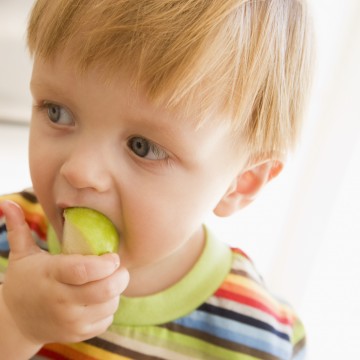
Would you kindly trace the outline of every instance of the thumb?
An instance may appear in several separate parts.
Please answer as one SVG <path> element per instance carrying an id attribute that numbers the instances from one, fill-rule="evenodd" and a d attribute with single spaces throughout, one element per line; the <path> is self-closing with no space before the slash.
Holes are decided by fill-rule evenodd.
<path id="1" fill-rule="evenodd" d="M 10 251 L 10 259 L 20 259 L 24 257 L 41 251 L 41 250 L 35 243 L 34 239 L 33 239 L 28 225 L 27 225 L 23 211 L 18 204 L 12 201 L 7 200 L 1 203 L 0 202 L 0 207 L 5 217 L 6 221 L 7 235 L 9 243 Z"/>

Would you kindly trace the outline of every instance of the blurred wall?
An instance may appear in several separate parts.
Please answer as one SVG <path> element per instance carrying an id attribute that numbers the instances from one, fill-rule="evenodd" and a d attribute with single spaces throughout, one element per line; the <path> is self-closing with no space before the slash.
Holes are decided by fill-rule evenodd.
<path id="1" fill-rule="evenodd" d="M 28 122 L 30 118 L 31 102 L 31 98 L 28 89 L 28 83 L 31 71 L 31 62 L 25 47 L 25 31 L 28 12 L 33 2 L 32 0 L 1 0 L 0 3 L 0 120 L 6 120 Z"/>

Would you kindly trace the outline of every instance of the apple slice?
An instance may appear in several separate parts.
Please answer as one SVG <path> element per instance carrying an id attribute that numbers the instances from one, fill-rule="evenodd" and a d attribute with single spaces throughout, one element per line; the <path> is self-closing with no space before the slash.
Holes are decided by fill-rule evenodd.
<path id="1" fill-rule="evenodd" d="M 65 209 L 64 214 L 65 221 L 64 226 L 62 244 L 62 253 L 67 254 L 100 255 L 110 252 L 118 253 L 119 239 L 118 232 L 110 220 L 103 214 L 93 209 L 77 207 Z"/>

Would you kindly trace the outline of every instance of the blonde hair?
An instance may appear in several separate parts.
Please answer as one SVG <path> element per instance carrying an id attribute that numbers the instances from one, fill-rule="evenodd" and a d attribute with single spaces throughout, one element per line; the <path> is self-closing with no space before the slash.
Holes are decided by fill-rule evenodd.
<path id="1" fill-rule="evenodd" d="M 250 156 L 254 157 L 284 153 L 293 147 L 297 138 L 309 84 L 312 62 L 311 29 L 307 10 L 303 0 L 52 0 L 38 0 L 33 8 L 28 25 L 28 46 L 31 54 L 50 59 L 67 47 L 71 46 L 73 63 L 82 71 L 94 65 L 101 65 L 109 79 L 123 68 L 131 70 L 134 75 L 134 83 L 144 86 L 150 99 L 162 103 L 171 108 L 182 107 L 200 99 L 202 114 L 221 109 L 222 119 L 229 119 L 234 134 L 241 134 L 241 141 Z"/>

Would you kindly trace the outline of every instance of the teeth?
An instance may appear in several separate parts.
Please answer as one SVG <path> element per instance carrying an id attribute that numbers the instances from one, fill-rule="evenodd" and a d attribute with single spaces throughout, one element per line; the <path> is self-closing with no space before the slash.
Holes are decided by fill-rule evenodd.
<path id="1" fill-rule="evenodd" d="M 59 211 L 60 213 L 62 224 L 63 226 L 65 222 L 65 214 L 64 216 L 65 209 L 62 209 Z"/>

